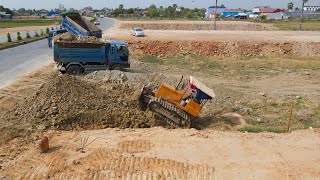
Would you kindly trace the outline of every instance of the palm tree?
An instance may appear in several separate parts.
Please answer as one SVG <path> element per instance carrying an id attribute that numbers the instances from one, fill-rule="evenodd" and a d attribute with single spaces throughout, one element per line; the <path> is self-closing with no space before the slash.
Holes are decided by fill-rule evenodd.
<path id="1" fill-rule="evenodd" d="M 288 10 L 293 10 L 294 4 L 295 3 L 292 2 L 288 3 Z"/>

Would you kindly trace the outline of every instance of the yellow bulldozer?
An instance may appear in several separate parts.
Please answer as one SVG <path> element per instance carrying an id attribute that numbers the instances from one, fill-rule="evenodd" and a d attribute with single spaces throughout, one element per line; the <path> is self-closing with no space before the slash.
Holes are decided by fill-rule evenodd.
<path id="1" fill-rule="evenodd" d="M 215 94 L 212 89 L 209 88 L 198 80 L 191 76 L 189 80 L 185 83 L 180 84 L 183 80 L 183 75 L 181 79 L 176 88 L 163 82 L 157 89 L 153 90 L 147 86 L 143 86 L 141 94 L 139 98 L 140 105 L 143 110 L 149 109 L 160 117 L 160 119 L 166 123 L 171 126 L 182 128 L 190 128 L 194 119 L 197 118 L 202 108 L 207 101 L 215 98 Z M 178 87 L 181 85 L 181 88 Z"/>

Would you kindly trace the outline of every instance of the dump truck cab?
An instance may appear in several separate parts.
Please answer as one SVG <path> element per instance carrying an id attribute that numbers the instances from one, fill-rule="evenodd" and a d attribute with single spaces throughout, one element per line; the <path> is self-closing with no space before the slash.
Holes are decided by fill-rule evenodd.
<path id="1" fill-rule="evenodd" d="M 108 62 L 111 67 L 111 69 L 115 69 L 120 70 L 123 68 L 129 68 L 130 66 L 129 54 L 128 45 L 125 43 L 121 41 L 117 40 L 110 40 L 106 41 L 108 45 L 107 49 L 108 57 Z"/>

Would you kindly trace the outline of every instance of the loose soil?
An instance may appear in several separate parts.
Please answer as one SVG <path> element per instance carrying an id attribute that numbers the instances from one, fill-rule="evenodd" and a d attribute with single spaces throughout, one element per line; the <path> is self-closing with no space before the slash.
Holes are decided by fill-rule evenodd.
<path id="1" fill-rule="evenodd" d="M 131 69 L 124 72 L 116 71 L 100 71 L 76 77 L 58 74 L 51 65 L 21 79 L 10 87 L 1 89 L 0 100 L 0 129 L 2 133 L 0 140 L 0 179 L 116 179 L 120 178 L 139 179 L 317 179 L 320 175 L 320 142 L 320 120 L 320 86 L 319 57 L 309 57 L 292 59 L 288 56 L 280 56 L 276 58 L 263 59 L 244 56 L 226 58 L 201 56 L 194 54 L 177 54 L 172 58 L 157 58 L 158 54 L 147 56 L 134 48 L 135 44 L 130 44 L 132 54 L 136 59 L 131 60 Z M 173 85 L 178 84 L 182 74 L 187 79 L 191 74 L 215 91 L 216 99 L 204 105 L 200 117 L 193 124 L 194 129 L 166 129 L 158 127 L 159 120 L 152 112 L 140 110 L 137 99 L 144 83 L 156 88 L 163 82 Z M 239 130 L 257 132 L 264 131 L 281 132 L 286 131 L 288 112 L 293 102 L 292 133 L 284 134 L 265 133 L 255 134 L 238 132 Z M 51 148 L 47 154 L 40 154 L 36 144 L 43 136 L 48 136 Z M 148 42 L 162 43 L 164 35 L 159 35 L 159 39 L 151 40 L 152 36 L 138 39 L 144 47 L 148 47 Z M 305 38 L 313 35 L 303 33 L 299 42 L 316 43 Z M 112 31 L 105 35 L 113 34 L 112 38 L 128 36 L 116 34 L 122 31 Z M 172 39 L 168 46 L 176 40 L 180 43 L 185 41 L 179 40 L 179 31 L 174 33 L 177 39 Z M 280 39 L 276 47 L 288 46 Z M 204 36 L 198 35 L 201 42 L 197 46 L 206 41 Z M 304 127 L 308 130 L 298 131 Z M 173 54 L 179 52 L 172 49 Z M 314 55 L 308 51 L 307 55 Z M 240 38 L 246 38 L 244 34 Z"/>
<path id="2" fill-rule="evenodd" d="M 229 132 L 186 130 L 169 130 L 161 128 L 153 128 L 149 129 L 111 129 L 75 132 L 66 132 L 52 131 L 42 134 L 32 134 L 33 140 L 36 141 L 43 136 L 49 136 L 50 148 L 48 153 L 40 154 L 35 143 L 31 143 L 25 146 L 21 147 L 20 138 L 11 141 L 6 145 L 0 147 L 1 158 L 9 158 L 1 162 L 0 177 L 12 179 L 191 179 L 317 179 L 320 175 L 320 154 L 319 150 L 320 144 L 320 130 L 309 130 L 299 131 L 288 134 L 278 134 L 266 133 L 256 134 Z M 22 153 L 12 156 L 12 152 L 19 148 L 25 148 Z"/>

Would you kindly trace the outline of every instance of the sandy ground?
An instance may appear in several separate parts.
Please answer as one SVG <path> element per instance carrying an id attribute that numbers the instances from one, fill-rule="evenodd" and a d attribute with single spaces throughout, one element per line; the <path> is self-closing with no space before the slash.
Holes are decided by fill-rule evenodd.
<path id="1" fill-rule="evenodd" d="M 213 131 L 179 130 L 168 130 L 160 128 L 152 128 L 150 129 L 109 129 L 92 131 L 72 132 L 57 132 L 53 131 L 45 133 L 50 137 L 51 150 L 45 154 L 39 154 L 35 144 L 30 144 L 25 152 L 19 155 L 13 160 L 2 164 L 1 176 L 13 179 L 93 179 L 315 179 L 320 178 L 320 130 L 308 130 L 280 135 L 268 133 L 255 134 L 245 133 L 233 133 Z M 15 141 L 10 141 L 11 148 L 15 148 Z M 81 147 L 85 147 L 81 153 Z M 6 155 L 1 153 L 2 157 Z"/>
<path id="2" fill-rule="evenodd" d="M 267 42 L 274 41 L 278 42 L 279 41 L 291 41 L 314 42 L 320 42 L 320 32 L 306 31 L 302 32 L 288 31 L 249 31 L 251 32 L 245 31 L 190 31 L 178 30 L 180 31 L 174 30 L 145 30 L 146 37 L 139 37 L 139 39 L 144 40 L 172 40 L 201 41 L 235 41 L 233 42 L 242 41 L 262 41 Z M 122 39 L 137 39 L 137 37 L 130 36 L 130 30 L 117 30 L 117 32 L 110 32 L 110 34 L 106 34 L 106 36 L 119 38 Z"/>
<path id="3" fill-rule="evenodd" d="M 218 97 L 214 104 L 225 105 L 231 109 L 237 106 L 241 106 L 241 102 L 252 100 L 258 101 L 268 100 L 257 93 L 265 91 L 267 98 L 274 98 L 300 95 L 303 100 L 311 99 L 317 101 L 319 97 L 319 71 L 302 70 L 297 72 L 287 72 L 283 69 L 277 69 L 279 75 L 247 79 L 239 79 L 230 73 L 230 79 L 218 76 L 209 76 L 198 70 L 182 69 L 159 65 L 136 62 L 132 64 L 132 70 L 123 76 L 118 74 L 117 77 L 127 77 L 126 83 L 116 83 L 108 81 L 110 73 L 103 72 L 77 78 L 59 77 L 53 69 L 51 65 L 21 80 L 12 86 L 2 90 L 0 98 L 0 115 L 2 136 L 0 142 L 8 136 L 10 140 L 0 145 L 0 178 L 19 179 L 320 179 L 320 130 L 312 128 L 287 134 L 261 133 L 257 134 L 234 132 L 225 132 L 217 131 L 215 125 L 220 123 L 216 118 L 209 118 L 211 125 L 207 125 L 207 129 L 201 130 L 189 129 L 185 130 L 181 129 L 172 130 L 156 127 L 145 129 L 126 129 L 110 128 L 99 130 L 79 130 L 80 123 L 91 123 L 86 129 L 93 129 L 97 125 L 93 117 L 98 116 L 102 113 L 108 112 L 109 108 L 104 109 L 107 101 L 109 106 L 123 110 L 136 108 L 135 104 L 128 106 L 128 99 L 122 99 L 122 95 L 127 94 L 133 99 L 134 95 L 129 94 L 131 84 L 145 83 L 151 79 L 158 83 L 165 81 L 172 83 L 176 82 L 182 75 L 193 75 L 213 89 Z M 37 148 L 37 141 L 44 136 L 48 136 L 50 141 L 50 149 L 48 153 L 40 154 Z M 57 120 L 66 121 L 75 131 L 57 131 L 58 127 L 53 126 L 49 131 L 46 126 L 50 127 Z M 106 38 L 119 36 L 119 32 L 112 29 L 105 33 Z M 286 106 L 283 111 L 275 111 L 272 113 L 287 115 Z M 111 120 L 119 117 L 112 114 L 108 115 L 103 115 Z M 135 120 L 144 118 L 131 116 L 130 113 L 124 115 Z M 212 109 L 203 109 L 208 114 L 213 115 Z M 83 92 L 99 92 L 104 96 L 98 96 L 98 93 L 87 93 L 81 96 Z M 40 111 L 49 112 L 41 117 Z M 73 113 L 77 116 L 64 117 Z M 262 118 L 262 124 L 268 122 Z M 93 101 L 99 102 L 97 107 Z M 122 37 L 134 38 L 128 35 Z M 82 85 L 83 80 L 87 86 Z M 165 34 L 160 37 L 166 38 Z M 73 81 L 67 82 L 68 78 Z"/>

